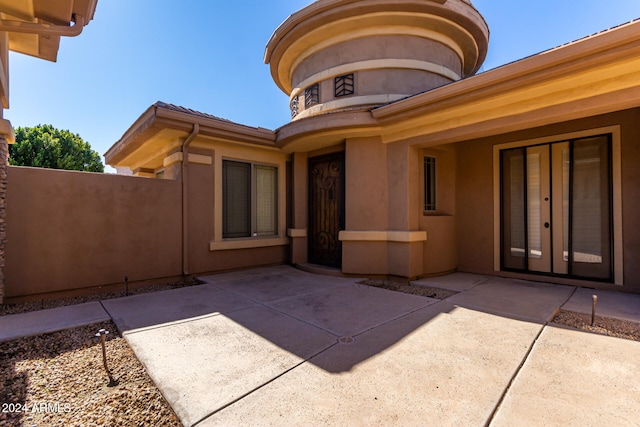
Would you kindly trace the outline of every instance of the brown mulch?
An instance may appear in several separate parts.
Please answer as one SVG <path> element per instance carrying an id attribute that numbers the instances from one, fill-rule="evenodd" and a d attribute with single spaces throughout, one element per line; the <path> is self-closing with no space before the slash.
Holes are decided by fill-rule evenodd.
<path id="1" fill-rule="evenodd" d="M 640 324 L 634 322 L 602 317 L 596 315 L 594 326 L 591 326 L 591 315 L 568 311 L 560 311 L 554 318 L 552 322 L 577 329 L 601 334 L 609 336 L 627 339 L 636 341 L 640 341 Z"/>
<path id="2" fill-rule="evenodd" d="M 161 291 L 199 285 L 205 283 L 195 278 L 191 279 L 172 283 L 164 283 L 141 287 L 127 291 L 123 290 L 119 292 L 102 293 L 81 297 L 76 297 L 46 300 L 39 300 L 31 302 L 0 305 L 0 316 L 41 310 L 90 302 L 117 298 L 134 295 Z"/>
<path id="3" fill-rule="evenodd" d="M 0 344 L 0 425 L 5 426 L 63 426 L 72 425 L 95 426 L 182 426 L 179 421 L 125 341 L 118 333 L 113 323 L 107 322 L 39 336 L 23 338 Z M 103 365 L 102 348 L 99 339 L 93 336 L 101 327 L 110 331 L 106 341 L 107 361 L 113 377 L 119 384 L 109 387 L 109 380 Z"/>
<path id="4" fill-rule="evenodd" d="M 404 293 L 438 299 L 444 299 L 456 294 L 458 292 L 438 288 L 421 286 L 385 279 L 366 279 L 357 283 L 366 285 Z"/>

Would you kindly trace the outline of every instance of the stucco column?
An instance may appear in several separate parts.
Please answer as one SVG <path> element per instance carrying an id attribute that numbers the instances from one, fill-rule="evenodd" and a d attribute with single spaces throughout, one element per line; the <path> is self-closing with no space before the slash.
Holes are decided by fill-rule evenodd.
<path id="1" fill-rule="evenodd" d="M 388 170 L 389 202 L 388 207 L 389 229 L 401 232 L 408 237 L 400 241 L 389 242 L 388 251 L 389 274 L 405 277 L 414 277 L 423 274 L 423 258 L 425 233 L 419 231 L 420 205 L 420 158 L 418 150 L 401 142 L 389 145 L 387 152 Z"/>
<path id="2" fill-rule="evenodd" d="M 345 231 L 340 233 L 343 253 L 342 272 L 352 274 L 388 274 L 387 245 L 385 234 L 388 220 L 386 207 L 388 202 L 386 147 L 378 136 L 369 138 L 352 138 L 346 140 L 345 177 Z"/>
<path id="3" fill-rule="evenodd" d="M 8 166 L 8 142 L 13 141 L 14 137 L 13 131 L 10 122 L 0 118 L 0 304 L 4 302 L 5 288 L 5 254 L 6 232 L 6 194 Z"/>
<path id="4" fill-rule="evenodd" d="M 309 203 L 308 198 L 308 158 L 307 153 L 293 153 L 292 158 L 292 178 L 291 182 L 292 190 L 292 198 L 291 202 L 293 205 L 291 222 L 291 228 L 286 231 L 291 240 L 290 251 L 290 262 L 293 264 L 302 264 L 308 262 L 308 218 L 309 214 L 308 207 Z"/>

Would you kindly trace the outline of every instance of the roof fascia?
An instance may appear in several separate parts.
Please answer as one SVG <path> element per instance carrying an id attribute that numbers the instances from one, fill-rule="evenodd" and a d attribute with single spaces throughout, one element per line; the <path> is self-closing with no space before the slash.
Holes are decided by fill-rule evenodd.
<path id="1" fill-rule="evenodd" d="M 545 80 L 556 75 L 563 75 L 577 69 L 614 60 L 625 54 L 628 49 L 637 48 L 637 43 L 640 39 L 640 21 L 635 21 L 620 27 L 553 49 L 451 84 L 384 106 L 374 109 L 372 115 L 383 122 L 396 119 L 400 116 L 407 117 L 421 115 L 442 107 L 443 104 L 455 104 L 498 94 L 523 85 Z"/>
<path id="2" fill-rule="evenodd" d="M 152 105 L 135 121 L 117 142 L 112 145 L 104 155 L 107 164 L 113 164 L 118 163 L 141 145 L 141 140 L 140 136 L 151 128 L 152 128 L 156 121 L 156 107 Z"/>
<path id="3" fill-rule="evenodd" d="M 214 119 L 168 109 L 154 104 L 147 109 L 133 124 L 117 142 L 104 154 L 107 164 L 114 164 L 122 162 L 129 155 L 134 152 L 144 144 L 146 140 L 162 130 L 167 128 L 186 132 L 188 134 L 193 128 L 193 124 L 198 124 L 200 128 L 199 136 L 207 136 L 232 142 L 247 143 L 262 146 L 275 147 L 275 132 L 262 128 L 255 128 L 221 120 Z"/>
<path id="4" fill-rule="evenodd" d="M 275 132 L 264 128 L 257 128 L 223 120 L 214 119 L 173 110 L 160 107 L 156 107 L 156 116 L 159 122 L 168 127 L 181 130 L 191 130 L 196 122 L 200 127 L 200 134 L 215 137 L 217 136 L 234 141 L 243 142 L 249 142 L 262 145 L 275 145 Z"/>

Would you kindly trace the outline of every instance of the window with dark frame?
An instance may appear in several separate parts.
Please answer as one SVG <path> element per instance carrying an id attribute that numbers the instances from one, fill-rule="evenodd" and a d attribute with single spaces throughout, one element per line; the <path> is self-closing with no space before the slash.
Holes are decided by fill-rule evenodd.
<path id="1" fill-rule="evenodd" d="M 437 210 L 436 197 L 436 157 L 424 156 L 424 211 L 433 212 Z"/>
<path id="2" fill-rule="evenodd" d="M 223 238 L 241 238 L 277 235 L 277 168 L 273 166 L 227 160 L 223 160 Z"/>
<path id="3" fill-rule="evenodd" d="M 309 107 L 320 103 L 319 96 L 319 84 L 316 83 L 310 86 L 305 89 L 305 108 L 309 108 Z"/>
<path id="4" fill-rule="evenodd" d="M 291 101 L 290 106 L 291 114 L 291 118 L 295 118 L 298 115 L 299 111 L 299 96 L 296 95 Z"/>
<path id="5" fill-rule="evenodd" d="M 335 80 L 335 97 L 341 97 L 350 95 L 354 94 L 354 73 L 336 77 Z"/>

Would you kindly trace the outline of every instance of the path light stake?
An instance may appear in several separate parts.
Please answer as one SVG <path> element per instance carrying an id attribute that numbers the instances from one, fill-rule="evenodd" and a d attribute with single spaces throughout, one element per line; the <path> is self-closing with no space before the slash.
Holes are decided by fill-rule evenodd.
<path id="1" fill-rule="evenodd" d="M 95 336 L 100 338 L 102 348 L 103 360 L 103 364 L 109 378 L 109 382 L 108 386 L 111 387 L 118 385 L 118 381 L 114 379 L 109 369 L 107 364 L 106 351 L 106 347 L 105 342 L 106 336 L 109 332 L 104 329 L 100 329 L 95 335 Z"/>
<path id="2" fill-rule="evenodd" d="M 594 326 L 595 324 L 596 309 L 597 299 L 598 299 L 597 295 L 592 295 L 592 311 L 591 322 L 591 326 Z"/>

